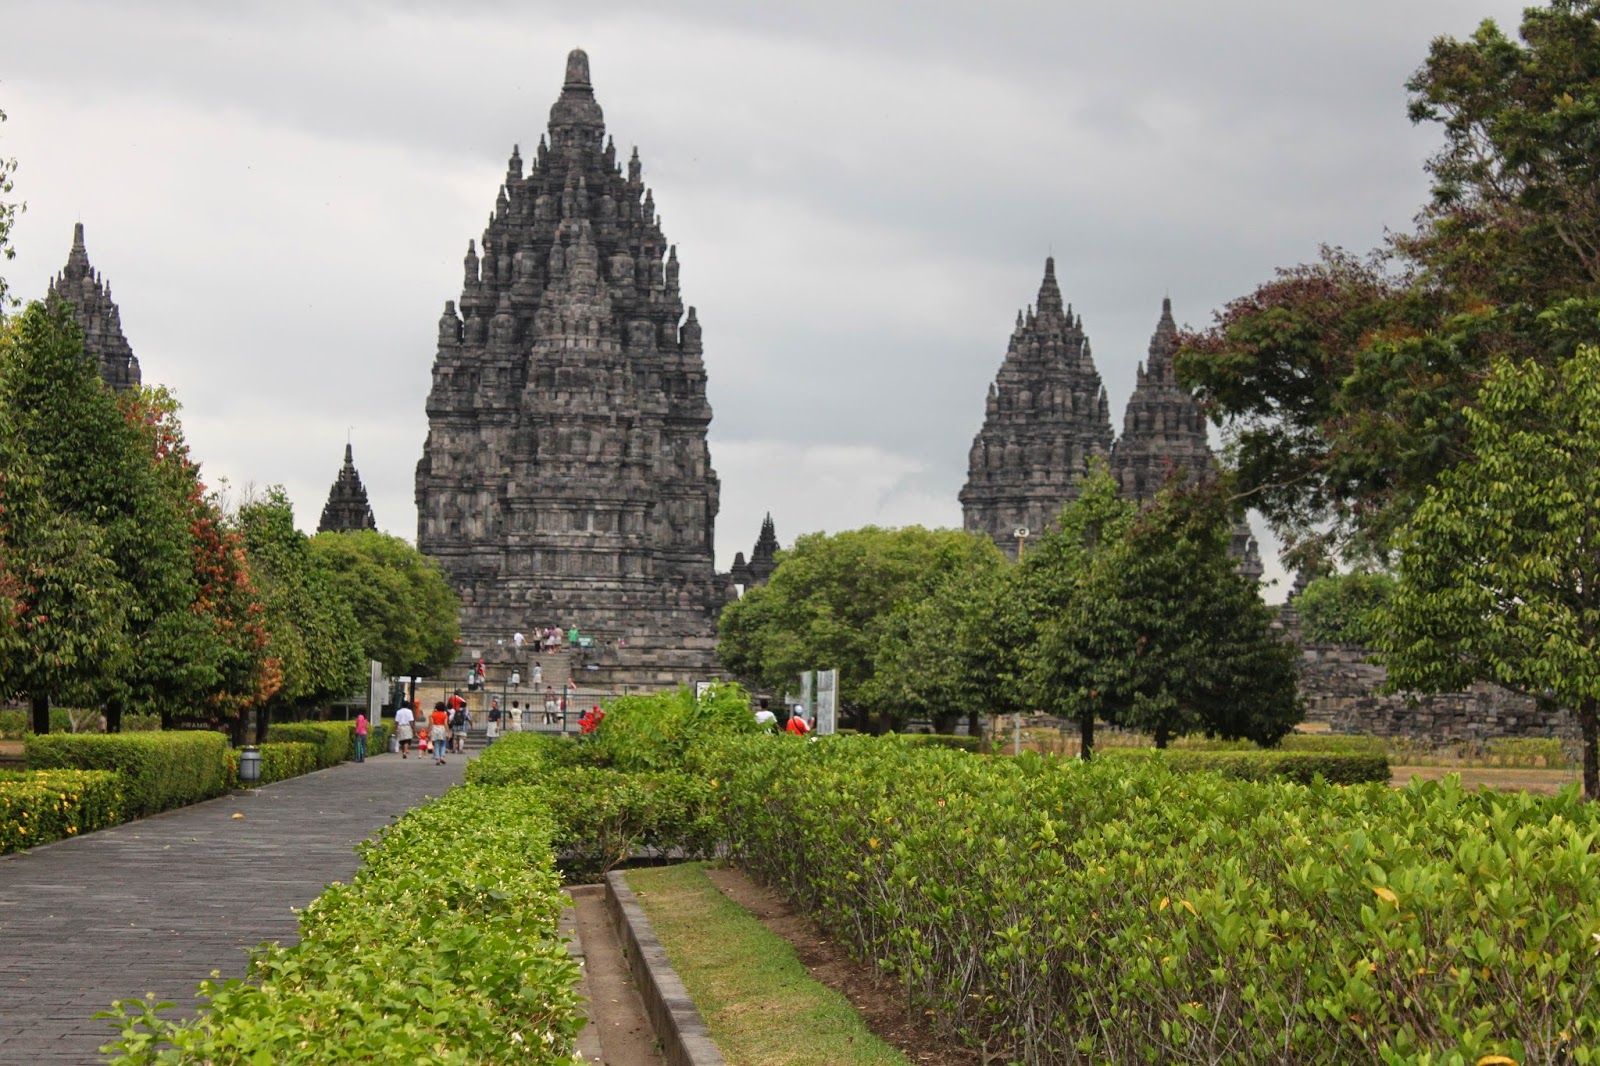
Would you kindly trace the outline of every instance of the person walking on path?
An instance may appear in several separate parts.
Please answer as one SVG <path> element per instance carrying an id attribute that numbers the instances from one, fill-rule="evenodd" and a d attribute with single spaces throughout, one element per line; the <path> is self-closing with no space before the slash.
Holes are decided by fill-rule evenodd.
<path id="1" fill-rule="evenodd" d="M 410 706 L 402 702 L 397 711 L 395 717 L 396 734 L 400 751 L 403 759 L 408 758 L 408 750 L 413 738 L 415 717 Z"/>
<path id="2" fill-rule="evenodd" d="M 491 700 L 491 706 L 487 716 L 487 735 L 490 740 L 497 739 L 500 730 L 501 710 L 498 696 Z"/>
<path id="3" fill-rule="evenodd" d="M 544 715 L 543 720 L 544 724 L 554 724 L 557 720 L 557 700 L 553 688 L 547 687 L 544 702 Z"/>
<path id="4" fill-rule="evenodd" d="M 365 761 L 368 735 L 368 722 L 364 713 L 358 713 L 354 728 L 355 740 L 355 748 L 354 761 L 360 763 Z"/>
<path id="5" fill-rule="evenodd" d="M 444 765 L 449 732 L 449 716 L 444 701 L 438 701 L 432 714 L 429 734 L 430 744 L 435 755 L 435 765 Z"/>
<path id="6" fill-rule="evenodd" d="M 810 732 L 810 728 L 805 719 L 801 710 L 797 708 L 795 714 L 790 718 L 786 728 L 789 733 L 800 736 L 803 736 Z"/>

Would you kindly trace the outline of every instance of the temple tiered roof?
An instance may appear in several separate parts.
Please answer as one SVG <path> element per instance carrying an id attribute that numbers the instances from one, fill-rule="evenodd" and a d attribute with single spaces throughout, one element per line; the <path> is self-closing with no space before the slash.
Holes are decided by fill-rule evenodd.
<path id="1" fill-rule="evenodd" d="M 85 245 L 83 223 L 76 223 L 67 263 L 58 276 L 49 283 L 46 301 L 63 300 L 72 307 L 74 317 L 84 334 L 84 353 L 96 362 L 101 377 L 111 387 L 120 391 L 136 388 L 142 383 L 140 365 L 122 331 L 119 309 L 112 298 L 110 286 L 90 264 Z"/>
<path id="2" fill-rule="evenodd" d="M 354 466 L 352 446 L 347 442 L 342 467 L 331 489 L 318 526 L 318 532 L 375 529 L 376 525 L 365 488 Z"/>

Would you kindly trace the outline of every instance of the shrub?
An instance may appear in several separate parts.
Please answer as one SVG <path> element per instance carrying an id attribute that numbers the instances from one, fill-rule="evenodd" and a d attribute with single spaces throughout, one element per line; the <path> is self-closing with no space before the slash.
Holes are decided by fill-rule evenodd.
<path id="1" fill-rule="evenodd" d="M 119 824 L 123 810 L 122 779 L 118 774 L 99 770 L 44 770 L 24 773 L 0 773 L 0 855 Z"/>
<path id="2" fill-rule="evenodd" d="M 1214 774 L 1172 773 L 1167 759 L 975 759 L 956 752 L 847 739 L 815 746 L 723 741 L 716 750 L 736 857 L 855 949 L 901 979 L 910 1002 L 953 1038 L 984 1047 L 995 1060 L 1020 1062 L 1349 1063 L 1591 1062 L 1600 1034 L 1600 897 L 1592 890 L 1600 876 L 1600 809 L 1570 788 L 1555 798 L 1463 790 L 1456 779 L 1401 789 L 1226 780 Z"/>
<path id="3" fill-rule="evenodd" d="M 1355 644 L 1372 647 L 1377 636 L 1373 621 L 1374 612 L 1389 601 L 1396 587 L 1395 578 L 1383 573 L 1358 572 L 1322 577 L 1311 581 L 1294 603 L 1302 615 L 1305 636 L 1311 641 Z"/>
<path id="4" fill-rule="evenodd" d="M 301 742 L 314 745 L 317 750 L 317 769 L 324 769 L 349 759 L 353 752 L 353 724 L 344 721 L 325 722 L 284 723 L 269 725 L 266 742 L 273 743 Z"/>
<path id="5" fill-rule="evenodd" d="M 1324 734 L 1292 734 L 1280 740 L 1279 749 L 1289 751 L 1306 751 L 1372 754 L 1387 754 L 1390 750 L 1388 741 L 1382 737 L 1366 735 Z"/>
<path id="6" fill-rule="evenodd" d="M 516 732 L 504 734 L 466 767 L 465 781 L 471 785 L 541 784 L 553 769 L 593 764 L 594 755 L 593 746 L 569 737 L 544 734 Z"/>
<path id="7" fill-rule="evenodd" d="M 430 1064 L 495 1062 L 577 1066 L 572 1044 L 584 1021 L 575 987 L 579 974 L 556 928 L 564 902 L 551 862 L 552 820 L 536 788 L 461 788 L 400 818 L 374 842 L 359 846 L 364 863 L 349 884 L 333 883 L 300 914 L 300 940 L 293 947 L 265 944 L 253 954 L 249 981 L 201 981 L 210 1009 L 190 1021 L 169 1022 L 157 1013 L 171 1005 L 126 999 L 105 1015 L 119 1031 L 109 1061 L 126 1066 L 151 1066 L 159 1062 L 321 1064 L 335 1048 L 339 1061 Z"/>
<path id="8" fill-rule="evenodd" d="M 755 720 L 748 695 L 736 682 L 716 683 L 698 700 L 689 685 L 675 691 L 616 698 L 606 704 L 606 715 L 594 737 L 598 757 L 624 771 L 663 770 L 680 768 L 687 751 L 711 737 L 764 732 Z"/>
<path id="9" fill-rule="evenodd" d="M 559 823 L 554 840 L 558 850 L 558 864 L 569 883 L 595 882 L 611 869 L 641 853 L 672 854 L 688 859 L 714 857 L 722 831 L 716 782 L 679 772 L 629 773 L 593 768 L 549 769 L 541 786 Z"/>
<path id="10" fill-rule="evenodd" d="M 948 734 L 907 734 L 893 736 L 898 743 L 914 746 L 947 748 L 977 753 L 981 746 L 981 738 Z"/>
<path id="11" fill-rule="evenodd" d="M 90 769 L 113 770 L 122 774 L 126 818 L 136 818 L 217 796 L 228 789 L 225 767 L 226 737 L 220 733 L 205 731 L 179 731 L 171 732 L 106 734 L 54 734 L 28 737 L 25 750 L 28 769 Z"/>
<path id="12" fill-rule="evenodd" d="M 1134 749 L 1116 749 L 1106 753 L 1115 761 L 1142 758 L 1160 759 L 1170 770 L 1184 772 L 1209 771 L 1233 780 L 1254 781 L 1281 780 L 1309 786 L 1318 775 L 1331 784 L 1389 783 L 1391 776 L 1386 755 L 1335 751 L 1285 751 L 1279 750 L 1223 751 Z"/>
<path id="13" fill-rule="evenodd" d="M 266 785 L 308 773 L 317 769 L 317 745 L 301 742 L 289 742 L 279 743 L 269 742 L 258 747 L 260 757 L 260 775 L 257 785 Z M 228 779 L 230 787 L 238 787 L 238 767 L 240 749 L 230 749 L 227 753 Z"/>

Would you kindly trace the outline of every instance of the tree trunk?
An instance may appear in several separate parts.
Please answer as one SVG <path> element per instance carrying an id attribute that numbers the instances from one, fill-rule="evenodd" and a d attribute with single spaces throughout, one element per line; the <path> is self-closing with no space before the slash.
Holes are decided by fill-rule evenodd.
<path id="1" fill-rule="evenodd" d="M 1600 737 L 1600 701 L 1591 698 L 1583 701 L 1577 711 L 1582 736 L 1583 752 L 1582 779 L 1584 796 L 1587 800 L 1594 801 L 1600 798 L 1600 753 L 1597 749 L 1597 741 Z"/>
<path id="2" fill-rule="evenodd" d="M 122 729 L 123 708 L 120 702 L 114 702 L 107 704 L 104 711 L 106 724 L 105 728 L 107 733 L 120 733 Z"/>
<path id="3" fill-rule="evenodd" d="M 974 709 L 970 710 L 967 716 L 968 728 L 968 736 L 976 737 L 979 736 L 979 722 L 980 714 L 974 703 Z"/>
<path id="4" fill-rule="evenodd" d="M 31 698 L 32 722 L 33 732 L 38 735 L 44 735 L 50 733 L 50 700 L 47 694 L 32 693 Z"/>
<path id="5" fill-rule="evenodd" d="M 1090 714 L 1080 718 L 1080 758 L 1087 761 L 1092 758 L 1093 750 L 1094 730 L 1095 718 Z"/>
<path id="6" fill-rule="evenodd" d="M 1170 738 L 1170 727 L 1168 723 L 1164 721 L 1159 721 L 1156 726 L 1154 733 L 1154 741 L 1156 749 L 1167 749 Z"/>
<path id="7" fill-rule="evenodd" d="M 256 711 L 255 743 L 259 745 L 266 742 L 270 715 L 269 709 L 265 706 L 259 706 Z"/>

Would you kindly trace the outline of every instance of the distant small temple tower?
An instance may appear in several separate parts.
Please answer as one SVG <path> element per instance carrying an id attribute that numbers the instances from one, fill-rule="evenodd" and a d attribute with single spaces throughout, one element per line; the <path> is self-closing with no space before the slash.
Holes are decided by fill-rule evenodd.
<path id="1" fill-rule="evenodd" d="M 332 486 L 319 523 L 318 532 L 338 532 L 375 529 L 376 525 L 365 488 L 353 464 L 353 452 L 351 444 L 347 443 L 342 468 Z"/>
<path id="2" fill-rule="evenodd" d="M 758 537 L 748 562 L 743 552 L 736 553 L 730 576 L 734 583 L 747 589 L 765 585 L 776 568 L 775 554 L 779 546 L 772 517 L 769 511 L 765 517 Z"/>
<path id="3" fill-rule="evenodd" d="M 90 265 L 85 246 L 83 223 L 75 223 L 73 240 L 66 265 L 58 276 L 48 284 L 46 303 L 62 301 L 70 306 L 75 320 L 83 331 L 85 355 L 95 361 L 100 376 L 113 390 L 124 391 L 138 388 L 142 382 L 140 365 L 122 331 L 119 308 L 112 299 L 110 287 Z"/>

